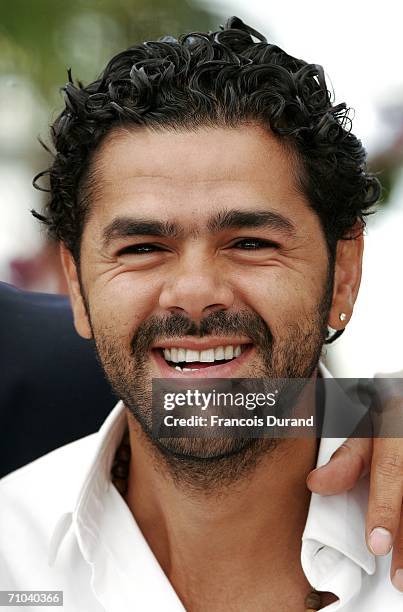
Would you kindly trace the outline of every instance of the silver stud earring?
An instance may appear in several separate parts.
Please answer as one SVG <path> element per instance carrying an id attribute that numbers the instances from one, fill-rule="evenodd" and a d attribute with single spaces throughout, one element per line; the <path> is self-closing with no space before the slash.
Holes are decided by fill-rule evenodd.
<path id="1" fill-rule="evenodd" d="M 347 317 L 346 313 L 342 312 L 339 315 L 339 319 L 342 323 L 343 322 L 345 321 Z"/>

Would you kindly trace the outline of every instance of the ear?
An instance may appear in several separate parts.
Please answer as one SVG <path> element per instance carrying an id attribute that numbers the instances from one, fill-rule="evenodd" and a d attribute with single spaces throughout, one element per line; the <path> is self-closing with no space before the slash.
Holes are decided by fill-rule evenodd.
<path id="1" fill-rule="evenodd" d="M 75 261 L 71 253 L 62 242 L 60 245 L 60 254 L 64 272 L 67 282 L 74 318 L 74 323 L 76 330 L 81 337 L 88 339 L 92 339 L 92 333 L 88 318 L 84 300 L 83 299 Z"/>
<path id="2" fill-rule="evenodd" d="M 363 249 L 364 244 L 362 231 L 361 229 L 359 235 L 353 238 L 339 240 L 337 246 L 336 255 L 334 284 L 332 304 L 329 316 L 328 325 L 334 329 L 339 330 L 345 328 L 352 315 L 354 306 L 360 285 L 361 277 Z M 341 321 L 340 316 L 343 312 L 345 316 Z"/>

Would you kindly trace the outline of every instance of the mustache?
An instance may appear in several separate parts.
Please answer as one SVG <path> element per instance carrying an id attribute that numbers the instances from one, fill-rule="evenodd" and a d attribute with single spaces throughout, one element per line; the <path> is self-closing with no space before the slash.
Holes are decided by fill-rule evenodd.
<path id="1" fill-rule="evenodd" d="M 269 327 L 263 319 L 257 314 L 244 311 L 233 313 L 222 311 L 217 311 L 208 315 L 198 323 L 193 321 L 184 315 L 176 313 L 168 316 L 153 316 L 139 326 L 131 342 L 132 354 L 144 355 L 155 342 L 175 337 L 187 336 L 202 337 L 210 335 L 225 336 L 238 334 L 248 336 L 255 345 L 267 347 L 272 346 L 273 336 Z"/>

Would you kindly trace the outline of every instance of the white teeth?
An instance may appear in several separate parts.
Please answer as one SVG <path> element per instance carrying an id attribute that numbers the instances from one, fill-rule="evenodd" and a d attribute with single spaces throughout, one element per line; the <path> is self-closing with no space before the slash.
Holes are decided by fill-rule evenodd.
<path id="1" fill-rule="evenodd" d="M 175 363 L 184 363 L 199 362 L 212 363 L 215 361 L 229 360 L 240 356 L 242 352 L 241 345 L 229 345 L 201 350 L 201 351 L 190 349 L 172 347 L 163 349 L 164 358 L 168 361 Z M 180 369 L 178 366 L 176 369 Z"/>
<path id="2" fill-rule="evenodd" d="M 186 349 L 185 357 L 185 361 L 188 362 L 193 362 L 200 361 L 200 351 L 190 349 Z"/>
<path id="3" fill-rule="evenodd" d="M 175 366 L 175 368 L 174 369 L 179 371 L 182 372 L 183 371 L 181 367 L 179 366 Z"/>
<path id="4" fill-rule="evenodd" d="M 212 349 L 208 349 L 200 351 L 200 362 L 214 362 L 215 358 L 215 351 L 212 347 Z"/>
<path id="5" fill-rule="evenodd" d="M 225 356 L 224 347 L 220 346 L 221 347 L 216 347 L 214 350 L 214 356 L 215 360 L 224 360 L 225 358 Z"/>
<path id="6" fill-rule="evenodd" d="M 224 350 L 225 355 L 225 359 L 232 359 L 234 355 L 234 351 L 233 346 L 226 346 Z"/>
<path id="7" fill-rule="evenodd" d="M 177 351 L 177 360 L 178 362 L 182 362 L 186 361 L 186 350 L 183 348 L 178 348 Z"/>
<path id="8" fill-rule="evenodd" d="M 190 372 L 197 371 L 200 369 L 198 368 L 183 368 L 182 371 L 185 372 Z"/>

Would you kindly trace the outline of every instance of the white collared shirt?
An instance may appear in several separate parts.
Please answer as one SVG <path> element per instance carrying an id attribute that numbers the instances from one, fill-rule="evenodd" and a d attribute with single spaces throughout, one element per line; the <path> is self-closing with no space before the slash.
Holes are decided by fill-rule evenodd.
<path id="1" fill-rule="evenodd" d="M 183 612 L 184 608 L 145 539 L 128 507 L 110 480 L 110 471 L 115 452 L 121 440 L 127 422 L 123 404 L 119 402 L 98 432 L 54 451 L 0 480 L 0 590 L 63 590 L 65 612 Z M 364 479 L 351 491 L 337 496 L 323 497 L 312 495 L 301 547 L 301 563 L 309 583 L 318 590 L 333 592 L 340 600 L 322 610 L 352 612 L 392 612 L 403 611 L 403 596 L 392 587 L 389 579 L 390 557 L 376 558 L 367 551 L 364 534 L 368 482 Z M 323 465 L 344 439 L 321 439 L 317 465 Z"/>

